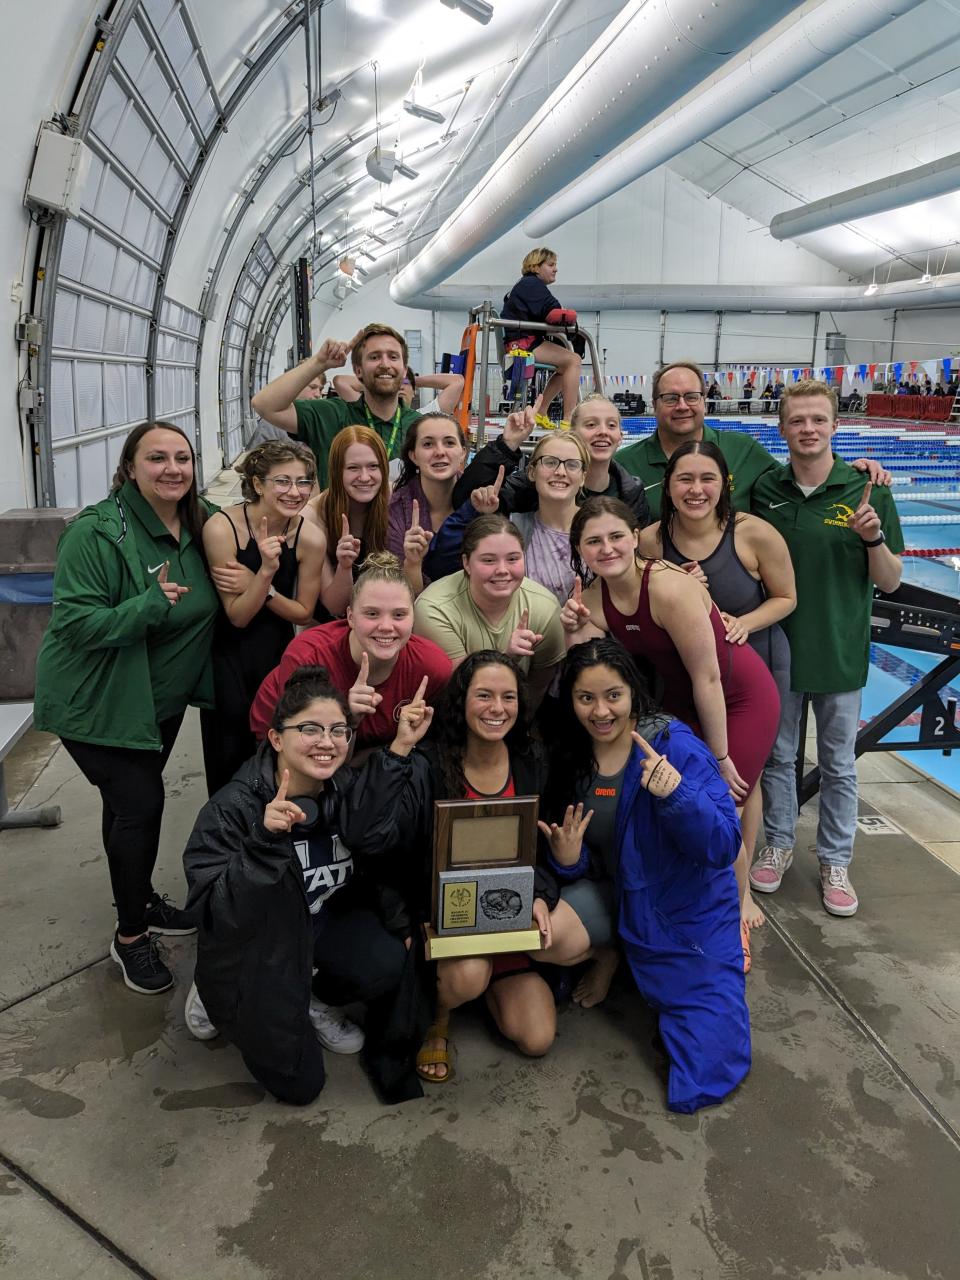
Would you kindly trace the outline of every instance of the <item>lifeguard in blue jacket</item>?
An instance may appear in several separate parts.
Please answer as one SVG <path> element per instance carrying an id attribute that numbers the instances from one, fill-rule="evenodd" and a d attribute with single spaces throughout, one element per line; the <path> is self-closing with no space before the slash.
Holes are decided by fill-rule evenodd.
<path id="1" fill-rule="evenodd" d="M 617 936 L 641 995 L 659 1015 L 659 1031 L 669 1059 L 668 1107 L 686 1114 L 723 1100 L 746 1076 L 751 1065 L 750 1033 L 740 938 L 738 893 L 733 867 L 742 839 L 733 800 L 709 749 L 684 723 L 656 712 L 632 659 L 617 641 L 604 637 L 571 648 L 562 670 L 559 699 L 561 716 L 545 810 L 562 821 L 543 826 L 550 838 L 554 869 L 564 885 L 560 907 L 574 911 L 582 924 L 582 958 L 593 957 L 593 971 L 586 976 L 587 1005 L 604 997 L 617 962 Z M 577 804 L 564 809 L 552 799 L 573 794 Z"/>

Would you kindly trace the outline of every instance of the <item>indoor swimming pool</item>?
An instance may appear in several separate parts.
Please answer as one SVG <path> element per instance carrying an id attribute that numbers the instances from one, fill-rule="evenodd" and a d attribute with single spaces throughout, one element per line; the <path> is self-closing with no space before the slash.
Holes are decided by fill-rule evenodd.
<path id="1" fill-rule="evenodd" d="M 893 490 L 906 544 L 903 581 L 960 599 L 960 436 L 948 436 L 944 432 L 908 431 L 901 427 L 844 425 L 836 435 L 836 451 L 848 460 L 860 457 L 877 457 L 893 474 Z M 870 676 L 863 695 L 862 723 L 867 723 L 942 660 L 940 655 L 875 643 L 871 645 Z M 960 750 L 949 756 L 938 751 L 904 752 L 902 758 L 960 795 Z M 774 456 L 786 460 L 786 449 L 775 423 L 708 419 L 708 424 L 720 430 L 738 430 L 753 433 Z M 913 714 L 885 739 L 892 743 L 918 740 L 920 715 Z M 656 428 L 653 417 L 624 419 L 625 432 L 639 437 Z M 960 677 L 942 691 L 941 698 L 960 698 Z"/>

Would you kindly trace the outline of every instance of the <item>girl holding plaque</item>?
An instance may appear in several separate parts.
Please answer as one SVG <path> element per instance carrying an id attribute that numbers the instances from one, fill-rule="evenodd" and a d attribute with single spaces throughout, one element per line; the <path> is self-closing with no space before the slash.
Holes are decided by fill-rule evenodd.
<path id="1" fill-rule="evenodd" d="M 721 1101 L 743 1080 L 750 1068 L 750 1033 L 740 941 L 738 892 L 733 866 L 741 843 L 740 827 L 728 786 L 707 746 L 681 721 L 657 711 L 629 655 L 617 641 L 606 636 L 572 647 L 563 667 L 560 684 L 561 727 L 552 756 L 546 809 L 564 817 L 562 823 L 540 824 L 551 845 L 551 867 L 563 884 L 561 905 L 574 908 L 580 933 L 569 933 L 565 944 L 595 958 L 593 995 L 609 986 L 612 964 L 598 948 L 613 945 L 617 932 L 641 996 L 659 1015 L 659 1030 L 669 1058 L 668 1107 L 686 1114 Z M 563 807 L 567 796 L 575 797 L 579 805 Z"/>

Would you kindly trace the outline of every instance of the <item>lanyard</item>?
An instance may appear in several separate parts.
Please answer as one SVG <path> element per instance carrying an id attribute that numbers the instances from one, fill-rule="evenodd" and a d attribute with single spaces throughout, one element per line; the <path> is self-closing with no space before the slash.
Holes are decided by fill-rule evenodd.
<path id="1" fill-rule="evenodd" d="M 388 460 L 394 456 L 394 449 L 401 419 L 401 407 L 398 402 L 393 420 L 393 424 L 387 445 L 387 450 Z M 362 400 L 363 408 L 367 423 L 371 429 L 376 431 L 375 422 L 364 399 Z"/>

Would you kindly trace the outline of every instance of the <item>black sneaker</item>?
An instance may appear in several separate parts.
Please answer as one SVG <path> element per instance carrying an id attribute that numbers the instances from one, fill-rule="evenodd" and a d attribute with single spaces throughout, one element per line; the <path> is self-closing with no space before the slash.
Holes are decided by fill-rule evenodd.
<path id="1" fill-rule="evenodd" d="M 149 902 L 144 916 L 148 933 L 174 936 L 194 934 L 197 930 L 197 925 L 188 913 L 173 906 L 167 895 L 161 896 L 155 893 Z"/>
<path id="2" fill-rule="evenodd" d="M 121 943 L 116 933 L 110 945 L 110 955 L 120 967 L 126 987 L 143 994 L 156 994 L 171 988 L 174 983 L 173 977 L 161 958 L 157 941 L 147 933 L 131 943 Z"/>

